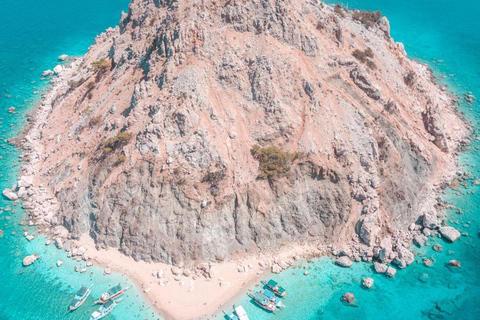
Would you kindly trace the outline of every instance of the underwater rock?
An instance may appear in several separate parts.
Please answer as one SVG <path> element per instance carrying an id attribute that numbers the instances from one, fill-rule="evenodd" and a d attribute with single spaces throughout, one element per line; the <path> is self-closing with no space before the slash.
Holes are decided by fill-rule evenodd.
<path id="1" fill-rule="evenodd" d="M 448 264 L 449 266 L 461 268 L 461 264 L 460 261 L 456 260 L 450 260 Z"/>
<path id="2" fill-rule="evenodd" d="M 372 278 L 366 277 L 364 278 L 362 278 L 362 286 L 368 289 L 372 288 L 374 284 L 374 280 Z"/>

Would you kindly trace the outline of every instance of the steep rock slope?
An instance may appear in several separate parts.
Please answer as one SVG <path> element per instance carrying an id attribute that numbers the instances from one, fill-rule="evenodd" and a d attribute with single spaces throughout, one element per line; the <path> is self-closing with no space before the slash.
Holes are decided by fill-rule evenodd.
<path id="1" fill-rule="evenodd" d="M 54 97 L 44 105 L 24 143 L 31 152 L 31 165 L 23 174 L 35 175 L 43 193 L 56 195 L 58 212 L 39 206 L 30 205 L 33 217 L 49 225 L 66 227 L 74 239 L 88 232 L 100 247 L 114 247 L 135 258 L 179 264 L 230 258 L 235 251 L 280 248 L 284 242 L 316 241 L 320 243 L 353 244 L 354 257 L 369 260 L 382 249 L 380 240 L 393 238 L 392 260 L 402 251 L 409 236 L 408 227 L 423 214 L 435 215 L 436 191 L 455 171 L 454 154 L 465 132 L 464 124 L 456 115 L 450 97 L 434 84 L 428 68 L 408 59 L 402 46 L 390 38 L 388 20 L 382 18 L 368 26 L 353 17 L 354 13 L 336 10 L 317 1 L 230 0 L 190 1 L 133 0 L 117 27 L 99 35 L 87 54 L 61 75 Z M 31 202 L 41 202 L 33 196 Z"/>

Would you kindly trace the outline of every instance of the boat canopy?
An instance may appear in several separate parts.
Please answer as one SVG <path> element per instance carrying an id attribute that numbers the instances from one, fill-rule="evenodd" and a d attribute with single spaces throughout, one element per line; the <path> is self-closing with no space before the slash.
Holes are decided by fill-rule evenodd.
<path id="1" fill-rule="evenodd" d="M 71 301 L 70 306 L 75 307 L 76 307 L 81 300 L 82 299 L 76 298 L 75 298 Z"/>
<path id="2" fill-rule="evenodd" d="M 273 300 L 276 299 L 276 295 L 275 297 L 274 293 L 269 290 L 264 290 L 263 293 L 269 300 Z"/>
<path id="3" fill-rule="evenodd" d="M 76 295 L 80 296 L 84 296 L 87 292 L 88 288 L 83 286 L 82 286 L 81 290 L 80 288 Z"/>
<path id="4" fill-rule="evenodd" d="M 287 291 L 275 281 L 271 279 L 267 282 L 267 284 L 268 286 L 275 290 L 280 294 L 283 294 Z"/>
<path id="5" fill-rule="evenodd" d="M 114 302 L 114 300 L 110 299 L 102 306 L 105 308 L 107 308 L 111 306 Z"/>
<path id="6" fill-rule="evenodd" d="M 261 304 L 266 305 L 270 302 L 269 301 L 267 297 L 265 295 L 258 292 L 256 294 L 255 292 L 254 299 L 260 302 Z"/>
<path id="7" fill-rule="evenodd" d="M 107 290 L 107 292 L 109 295 L 113 295 L 117 293 L 122 290 L 122 288 L 120 284 Z"/>

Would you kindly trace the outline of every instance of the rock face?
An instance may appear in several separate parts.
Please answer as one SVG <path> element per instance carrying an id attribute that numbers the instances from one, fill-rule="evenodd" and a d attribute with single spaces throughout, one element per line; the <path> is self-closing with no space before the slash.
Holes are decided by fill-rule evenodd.
<path id="1" fill-rule="evenodd" d="M 30 210 L 38 222 L 67 228 L 72 239 L 90 233 L 99 247 L 113 247 L 136 259 L 186 265 L 208 260 L 225 260 L 238 250 L 279 248 L 285 242 L 355 242 L 359 251 L 372 251 L 383 237 L 396 235 L 385 259 L 390 262 L 397 254 L 397 242 L 408 240 L 408 226 L 435 205 L 436 185 L 456 171 L 453 153 L 465 134 L 465 126 L 457 116 L 449 96 L 433 83 L 427 67 L 409 60 L 389 36 L 388 19 L 369 29 L 352 18 L 352 12 L 346 12 L 343 18 L 322 2 L 297 0 L 183 1 L 133 0 L 117 27 L 100 35 L 84 58 L 73 63 L 72 69 L 55 66 L 55 96 L 43 105 L 22 145 L 32 153 L 26 174 L 41 178 L 43 199 L 57 198 L 59 207 L 54 211 L 47 208 Z M 354 50 L 372 50 L 370 67 L 351 55 Z M 403 79 L 408 72 L 416 73 L 415 84 L 409 87 Z M 256 144 L 264 152 L 262 157 L 254 154 Z M 36 194 L 32 199 L 41 202 Z"/>
<path id="2" fill-rule="evenodd" d="M 444 227 L 439 228 L 439 231 L 444 238 L 451 242 L 455 242 L 461 235 L 459 231 L 452 227 L 448 226 L 444 226 Z"/>

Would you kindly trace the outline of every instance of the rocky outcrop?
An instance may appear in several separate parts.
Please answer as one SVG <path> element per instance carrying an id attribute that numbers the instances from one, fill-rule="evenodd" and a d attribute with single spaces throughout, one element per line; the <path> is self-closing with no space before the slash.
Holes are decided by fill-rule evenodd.
<path id="1" fill-rule="evenodd" d="M 440 227 L 439 230 L 440 234 L 446 239 L 451 242 L 455 242 L 461 235 L 459 231 L 452 227 L 448 226 L 443 226 L 445 227 Z"/>
<path id="2" fill-rule="evenodd" d="M 406 58 L 401 46 L 390 39 L 387 18 L 369 28 L 353 20 L 351 11 L 341 18 L 328 6 L 316 1 L 171 1 L 133 0 L 118 26 L 98 36 L 86 56 L 67 67 L 55 67 L 54 90 L 47 94 L 22 142 L 30 158 L 22 173 L 35 178 L 34 187 L 22 186 L 17 190 L 36 223 L 66 228 L 68 235 L 56 233 L 54 239 L 57 247 L 64 247 L 66 237 L 77 239 L 86 234 L 90 234 L 101 248 L 112 247 L 138 260 L 161 261 L 179 265 L 227 259 L 235 252 L 277 249 L 287 242 L 311 242 L 317 244 L 343 244 L 349 248 L 343 255 L 353 260 L 396 262 L 402 267 L 410 263 L 411 257 L 404 250 L 416 231 L 407 228 L 421 216 L 434 211 L 437 188 L 456 171 L 454 154 L 466 131 L 447 94 L 432 82 L 427 68 Z M 351 54 L 356 50 L 364 51 L 371 50 L 368 66 Z M 415 86 L 407 87 L 402 76 L 412 70 L 416 71 Z M 254 157 L 253 148 L 265 150 L 261 157 Z M 438 224 L 424 219 L 429 228 L 435 229 Z M 281 272 L 282 267 L 276 264 L 271 267 Z"/>

